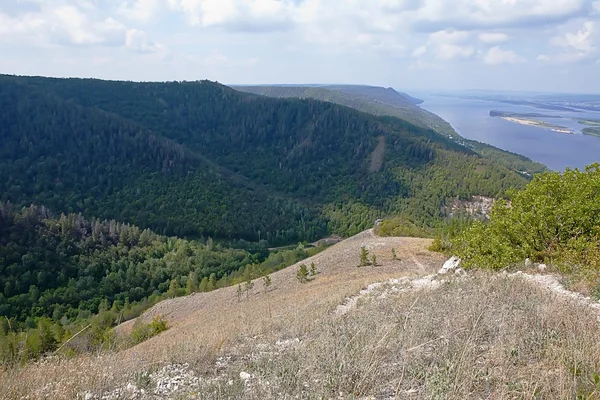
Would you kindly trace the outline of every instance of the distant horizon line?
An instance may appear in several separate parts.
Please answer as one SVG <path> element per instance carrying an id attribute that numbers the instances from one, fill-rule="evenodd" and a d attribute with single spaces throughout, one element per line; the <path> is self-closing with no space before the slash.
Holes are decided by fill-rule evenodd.
<path id="1" fill-rule="evenodd" d="M 194 82 L 209 81 L 231 87 L 235 87 L 262 86 L 267 87 L 271 86 L 286 87 L 316 87 L 339 86 L 373 87 L 390 89 L 403 92 L 423 93 L 436 94 L 431 92 L 446 93 L 482 92 L 533 94 L 583 95 L 593 95 L 600 96 L 599 92 L 582 92 L 562 91 L 558 90 L 554 91 L 543 91 L 531 89 L 512 90 L 487 88 L 483 89 L 468 88 L 466 89 L 431 88 L 398 88 L 393 85 L 380 85 L 356 83 L 225 83 L 217 80 L 205 79 L 207 78 L 191 80 L 186 79 L 180 80 L 175 79 L 171 80 L 144 80 L 116 79 L 92 77 L 74 76 L 23 75 L 6 73 L 0 73 L 0 76 L 58 79 L 84 79 L 118 82 L 153 83 L 186 82 Z"/>

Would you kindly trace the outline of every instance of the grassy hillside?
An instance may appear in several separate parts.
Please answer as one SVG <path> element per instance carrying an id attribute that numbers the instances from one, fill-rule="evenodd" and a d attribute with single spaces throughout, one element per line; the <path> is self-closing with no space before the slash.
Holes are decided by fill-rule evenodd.
<path id="1" fill-rule="evenodd" d="M 444 136 L 453 138 L 453 140 L 471 149 L 484 157 L 501 164 L 512 170 L 524 172 L 530 175 L 545 171 L 546 167 L 523 156 L 510 152 L 502 150 L 487 144 L 463 138 L 444 120 L 436 115 L 417 106 L 422 101 L 406 94 L 397 92 L 391 88 L 364 86 L 340 85 L 311 87 L 295 86 L 234 86 L 238 90 L 278 98 L 311 98 L 336 103 L 379 116 L 394 116 L 421 127 L 434 130 Z"/>
<path id="2" fill-rule="evenodd" d="M 517 276 L 482 273 L 432 277 L 443 261 L 442 257 L 427 251 L 428 239 L 376 238 L 366 231 L 305 261 L 315 263 L 320 273 L 311 281 L 302 285 L 296 278 L 297 265 L 272 275 L 272 284 L 267 290 L 259 280 L 240 298 L 235 287 L 163 301 L 140 319 L 144 322 L 163 314 L 171 328 L 132 349 L 82 357 L 52 359 L 11 370 L 0 370 L 0 393 L 9 398 L 48 398 L 59 399 L 117 397 L 135 398 L 276 399 L 300 397 L 308 399 L 337 398 L 467 399 L 472 398 L 527 399 L 597 399 L 598 390 L 598 360 L 600 356 L 600 327 L 594 310 Z M 357 268 L 361 245 L 377 255 L 378 267 Z M 118 330 L 123 335 L 132 327 L 128 324 Z"/>
<path id="3" fill-rule="evenodd" d="M 208 236 L 256 241 L 263 239 L 275 244 L 315 239 L 330 232 L 350 235 L 371 226 L 375 219 L 388 214 L 405 214 L 419 224 L 434 225 L 442 218 L 441 209 L 447 198 L 479 194 L 495 196 L 512 187 L 521 187 L 527 182 L 519 174 L 427 129 L 390 117 L 378 117 L 330 103 L 307 99 L 275 99 L 239 92 L 212 82 L 141 83 L 0 76 L 0 135 L 4 143 L 0 153 L 0 199 L 17 205 L 42 204 L 57 212 L 82 212 L 84 216 L 114 219 L 166 234 L 193 237 Z"/>

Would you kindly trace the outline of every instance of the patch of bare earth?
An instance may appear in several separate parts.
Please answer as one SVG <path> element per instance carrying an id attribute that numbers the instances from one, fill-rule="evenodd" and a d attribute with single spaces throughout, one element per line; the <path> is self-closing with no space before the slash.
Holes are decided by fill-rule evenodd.
<path id="1" fill-rule="evenodd" d="M 385 153 L 386 147 L 385 136 L 378 136 L 378 143 L 375 149 L 371 155 L 371 162 L 369 170 L 371 172 L 376 172 L 380 171 L 383 164 L 383 158 Z"/>
<path id="2" fill-rule="evenodd" d="M 312 283 L 298 284 L 295 266 L 272 275 L 273 290 L 265 292 L 259 279 L 250 293 L 239 300 L 234 287 L 167 301 L 151 309 L 144 318 L 164 313 L 172 329 L 129 350 L 101 356 L 90 356 L 67 360 L 50 360 L 8 373 L 0 378 L 0 393 L 7 398 L 171 399 L 396 399 L 535 399 L 599 398 L 600 328 L 594 309 L 544 283 L 515 274 L 435 274 L 443 262 L 441 256 L 428 252 L 429 239 L 379 238 L 368 231 L 337 244 L 303 263 L 314 262 L 320 272 Z M 357 268 L 361 246 L 376 254 L 381 266 Z M 392 247 L 400 260 L 390 258 Z"/>

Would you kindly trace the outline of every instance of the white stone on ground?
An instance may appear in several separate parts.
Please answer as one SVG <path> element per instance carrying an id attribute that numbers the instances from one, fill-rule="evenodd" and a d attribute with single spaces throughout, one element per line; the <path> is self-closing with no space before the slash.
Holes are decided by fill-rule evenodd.
<path id="1" fill-rule="evenodd" d="M 454 271 L 460 266 L 461 260 L 458 256 L 453 256 L 445 262 L 441 269 L 438 272 L 439 275 L 443 275 L 448 273 Z"/>

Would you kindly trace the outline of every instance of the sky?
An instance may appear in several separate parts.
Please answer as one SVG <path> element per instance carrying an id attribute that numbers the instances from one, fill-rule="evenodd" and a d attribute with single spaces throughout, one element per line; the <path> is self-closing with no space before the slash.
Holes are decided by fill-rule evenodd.
<path id="1" fill-rule="evenodd" d="M 87 77 L 135 81 L 212 80 L 227 84 L 321 84 L 334 83 L 379 85 L 404 90 L 440 90 L 479 89 L 600 93 L 600 51 L 600 1 L 587 0 L 0 0 L 0 73 L 65 77 Z"/>

